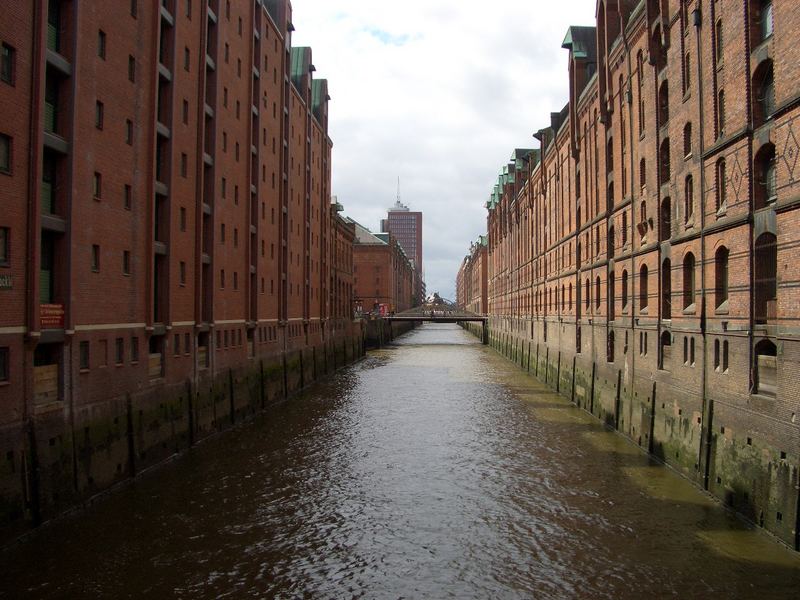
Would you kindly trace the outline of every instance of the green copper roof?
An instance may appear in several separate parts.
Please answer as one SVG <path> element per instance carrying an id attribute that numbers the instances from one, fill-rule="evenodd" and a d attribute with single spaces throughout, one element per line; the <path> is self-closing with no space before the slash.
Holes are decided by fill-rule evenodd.
<path id="1" fill-rule="evenodd" d="M 596 60 L 596 28 L 588 26 L 572 26 L 568 28 L 567 33 L 562 44 L 562 48 L 570 49 L 574 58 L 583 58 L 591 60 Z"/>
<path id="2" fill-rule="evenodd" d="M 312 80 L 312 110 L 319 121 L 322 117 L 322 107 L 329 99 L 327 84 L 327 80 L 325 79 Z"/>
<path id="3" fill-rule="evenodd" d="M 311 47 L 293 47 L 291 50 L 291 79 L 294 84 L 299 90 L 304 91 L 303 84 L 304 86 L 303 77 L 308 74 L 312 66 L 311 59 Z"/>

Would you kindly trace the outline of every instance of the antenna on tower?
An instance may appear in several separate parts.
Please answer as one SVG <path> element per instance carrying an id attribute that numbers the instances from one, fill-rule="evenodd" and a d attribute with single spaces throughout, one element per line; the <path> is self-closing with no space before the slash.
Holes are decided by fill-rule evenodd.
<path id="1" fill-rule="evenodd" d="M 397 195 L 396 200 L 398 205 L 400 205 L 401 204 L 400 199 L 400 178 L 398 175 L 397 182 Z"/>

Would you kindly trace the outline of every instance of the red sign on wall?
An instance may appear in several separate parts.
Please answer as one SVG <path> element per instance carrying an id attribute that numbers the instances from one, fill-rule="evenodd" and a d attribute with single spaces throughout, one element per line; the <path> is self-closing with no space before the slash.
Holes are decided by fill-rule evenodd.
<path id="1" fill-rule="evenodd" d="M 63 304 L 40 304 L 40 325 L 41 329 L 64 329 L 64 315 L 65 313 Z"/>

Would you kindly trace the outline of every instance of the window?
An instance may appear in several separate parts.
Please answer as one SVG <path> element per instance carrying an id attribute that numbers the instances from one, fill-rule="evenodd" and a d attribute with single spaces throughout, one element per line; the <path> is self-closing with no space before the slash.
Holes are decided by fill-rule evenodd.
<path id="1" fill-rule="evenodd" d="M 234 271 L 233 276 L 233 286 L 234 290 L 238 290 L 238 272 Z"/>
<path id="2" fill-rule="evenodd" d="M 227 108 L 228 104 L 228 88 L 224 86 L 223 91 L 223 106 Z"/>
<path id="3" fill-rule="evenodd" d="M 225 243 L 225 242 L 226 234 L 225 236 L 226 231 L 225 224 L 221 222 L 220 229 L 220 241 L 221 243 Z"/>
<path id="4" fill-rule="evenodd" d="M 692 153 L 692 128 L 691 121 L 685 124 L 683 132 L 683 137 L 684 157 L 689 158 Z"/>
<path id="5" fill-rule="evenodd" d="M 124 362 L 124 341 L 122 337 L 115 338 L 115 364 L 120 365 Z"/>
<path id="6" fill-rule="evenodd" d="M 12 141 L 9 136 L 0 133 L 0 173 L 11 174 L 12 156 Z"/>
<path id="7" fill-rule="evenodd" d="M 92 245 L 91 258 L 91 268 L 93 272 L 98 272 L 100 268 L 100 250 L 99 245 Z"/>
<path id="8" fill-rule="evenodd" d="M 727 340 L 723 342 L 722 365 L 722 369 L 723 373 L 727 373 L 729 364 L 729 343 Z"/>
<path id="9" fill-rule="evenodd" d="M 126 143 L 131 146 L 133 142 L 133 124 L 130 119 L 126 119 Z"/>
<path id="10" fill-rule="evenodd" d="M 133 336 L 135 337 L 131 337 L 131 362 L 134 363 L 138 362 L 139 358 L 139 342 L 138 337 Z"/>
<path id="11" fill-rule="evenodd" d="M 755 291 L 755 322 L 761 324 L 774 320 L 777 314 L 777 240 L 775 235 L 770 233 L 763 233 L 757 239 L 755 245 L 755 275 L 754 279 Z"/>
<path id="12" fill-rule="evenodd" d="M 715 306 L 718 310 L 728 300 L 729 288 L 729 269 L 728 265 L 729 261 L 729 250 L 724 246 L 720 246 L 715 253 Z"/>
<path id="13" fill-rule="evenodd" d="M 185 207 L 180 207 L 179 216 L 180 214 L 180 230 L 185 232 L 186 231 L 187 223 L 186 219 L 187 217 L 187 212 Z"/>
<path id="14" fill-rule="evenodd" d="M 645 193 L 646 183 L 646 162 L 644 158 L 640 159 L 639 174 L 639 181 L 641 190 L 643 194 Z"/>
<path id="15" fill-rule="evenodd" d="M 90 367 L 90 348 L 89 341 L 81 341 L 79 345 L 79 366 L 80 370 L 88 370 Z"/>
<path id="16" fill-rule="evenodd" d="M 725 124 L 726 120 L 725 111 L 725 99 L 724 90 L 720 90 L 718 93 L 717 108 L 718 133 L 718 137 L 724 137 Z"/>
<path id="17" fill-rule="evenodd" d="M 124 208 L 127 210 L 131 210 L 132 200 L 132 188 L 130 184 L 125 184 L 124 189 Z"/>
<path id="18" fill-rule="evenodd" d="M 608 332 L 607 341 L 607 362 L 614 362 L 615 348 L 614 349 L 615 341 L 615 335 L 613 330 Z"/>
<path id="19" fill-rule="evenodd" d="M 4 382 L 8 382 L 10 378 L 10 354 L 9 347 L 0 347 L 0 383 Z"/>
<path id="20" fill-rule="evenodd" d="M 128 61 L 128 78 L 130 82 L 135 82 L 136 76 L 136 64 L 135 57 L 129 54 Z"/>
<path id="21" fill-rule="evenodd" d="M 690 352 L 689 361 L 691 366 L 694 367 L 696 362 L 695 357 L 695 338 L 693 335 L 690 339 L 689 343 L 690 347 Z"/>
<path id="22" fill-rule="evenodd" d="M 100 101 L 96 101 L 95 114 L 95 126 L 98 130 L 102 130 L 104 125 L 104 104 Z"/>
<path id="23" fill-rule="evenodd" d="M 184 69 L 187 71 L 191 70 L 190 69 L 190 51 L 188 47 L 184 47 Z"/>
<path id="24" fill-rule="evenodd" d="M 189 333 L 185 333 L 184 336 L 184 353 L 188 355 L 189 354 L 191 350 L 191 346 L 190 335 Z"/>
<path id="25" fill-rule="evenodd" d="M 637 55 L 637 80 L 639 109 L 638 114 L 638 120 L 639 134 L 643 136 L 645 127 L 645 111 L 644 113 L 645 101 L 643 91 L 644 65 L 643 54 L 640 50 Z"/>
<path id="26" fill-rule="evenodd" d="M 669 121 L 669 97 L 668 82 L 665 80 L 661 85 L 658 93 L 659 125 L 661 127 Z"/>
<path id="27" fill-rule="evenodd" d="M 670 145 L 669 138 L 665 138 L 661 145 L 659 155 L 660 165 L 659 163 L 660 171 L 660 180 L 659 184 L 662 185 L 669 182 L 671 176 L 670 153 Z"/>
<path id="28" fill-rule="evenodd" d="M 716 167 L 716 207 L 717 211 L 724 210 L 726 209 L 726 186 L 727 182 L 726 177 L 726 168 L 725 159 L 722 158 L 718 160 Z"/>
<path id="29" fill-rule="evenodd" d="M 723 62 L 723 49 L 724 45 L 723 40 L 723 27 L 722 20 L 718 19 L 716 23 L 715 30 L 715 45 L 716 59 L 718 64 Z"/>
<path id="30" fill-rule="evenodd" d="M 241 59 L 237 59 L 237 76 L 240 77 L 241 77 L 242 67 L 242 63 Z"/>
<path id="31" fill-rule="evenodd" d="M 226 178 L 222 176 L 221 183 L 221 195 L 224 200 L 226 197 Z"/>
<path id="32" fill-rule="evenodd" d="M 188 124 L 189 116 L 189 105 L 188 101 L 184 99 L 182 103 L 182 118 L 183 124 L 187 125 Z"/>
<path id="33" fill-rule="evenodd" d="M 755 126 L 759 126 L 766 122 L 773 114 L 775 110 L 775 95 L 773 69 L 773 65 L 771 60 L 765 60 L 757 69 L 753 76 L 754 104 L 753 114 Z"/>
<path id="34" fill-rule="evenodd" d="M 185 178 L 187 177 L 188 167 L 188 158 L 186 153 L 181 153 L 180 166 L 180 172 L 182 177 Z"/>
<path id="35" fill-rule="evenodd" d="M 691 64 L 690 57 L 689 53 L 686 53 L 684 59 L 684 93 L 688 92 L 691 86 Z"/>
<path id="36" fill-rule="evenodd" d="M 714 369 L 718 372 L 721 363 L 720 342 L 719 340 L 714 340 Z"/>
<path id="37" fill-rule="evenodd" d="M 123 253 L 123 274 L 127 275 L 131 275 L 131 256 L 130 251 L 126 250 Z"/>
<path id="38" fill-rule="evenodd" d="M 693 194 L 693 179 L 692 175 L 687 175 L 685 181 L 684 204 L 684 219 L 687 223 L 693 216 L 693 209 L 694 205 Z"/>
<path id="39" fill-rule="evenodd" d="M 643 264 L 640 269 L 639 293 L 640 309 L 642 311 L 648 308 L 648 304 L 649 293 L 648 286 L 648 268 L 646 264 Z"/>
<path id="40" fill-rule="evenodd" d="M 221 268 L 220 275 L 220 285 L 221 289 L 225 289 L 225 270 Z"/>
<path id="41" fill-rule="evenodd" d="M 186 4 L 186 15 L 187 19 L 191 20 L 192 16 L 192 0 L 185 0 Z"/>
<path id="42" fill-rule="evenodd" d="M 759 21 L 761 38 L 762 41 L 773 35 L 773 11 L 772 0 L 762 0 L 761 4 Z"/>
<path id="43" fill-rule="evenodd" d="M 16 53 L 15 49 L 7 44 L 3 43 L 0 49 L 0 80 L 8 84 L 13 85 L 15 84 L 15 63 Z"/>
<path id="44" fill-rule="evenodd" d="M 595 306 L 598 310 L 600 308 L 601 300 L 601 279 L 597 275 L 595 283 Z"/>
<path id="45" fill-rule="evenodd" d="M 10 263 L 9 255 L 10 253 L 10 231 L 8 227 L 0 227 L 0 266 L 8 267 Z"/>
<path id="46" fill-rule="evenodd" d="M 173 343 L 174 355 L 179 355 L 180 353 L 180 334 L 174 334 L 174 341 Z"/>
<path id="47" fill-rule="evenodd" d="M 670 331 L 663 331 L 660 340 L 661 342 L 660 347 L 659 368 L 662 370 L 669 370 L 671 362 L 671 347 L 672 337 Z"/>
<path id="48" fill-rule="evenodd" d="M 622 305 L 624 310 L 627 306 L 628 302 L 628 275 L 627 270 L 623 270 L 622 277 Z"/>
<path id="49" fill-rule="evenodd" d="M 106 56 L 106 33 L 102 30 L 98 30 L 98 37 L 97 54 L 101 59 L 105 60 Z"/>
<path id="50" fill-rule="evenodd" d="M 662 319 L 671 319 L 671 263 L 670 259 L 665 259 L 662 264 L 662 282 L 661 301 Z"/>
<path id="51" fill-rule="evenodd" d="M 186 282 L 186 263 L 183 261 L 181 261 L 179 267 L 180 265 L 180 284 L 181 286 L 185 286 Z"/>
<path id="52" fill-rule="evenodd" d="M 130 7 L 130 13 L 133 18 L 136 18 L 138 13 L 138 0 L 131 0 Z"/>
<path id="53" fill-rule="evenodd" d="M 695 259 L 692 253 L 690 251 L 685 257 L 683 263 L 683 308 L 688 309 L 694 304 L 695 294 Z"/>

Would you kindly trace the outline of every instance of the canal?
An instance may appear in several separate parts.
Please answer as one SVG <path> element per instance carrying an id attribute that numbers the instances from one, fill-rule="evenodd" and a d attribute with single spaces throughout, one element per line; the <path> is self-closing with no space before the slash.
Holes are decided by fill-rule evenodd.
<path id="1" fill-rule="evenodd" d="M 82 597 L 477 598 L 795 598 L 800 588 L 800 557 L 759 530 L 751 528 L 674 473 L 648 459 L 637 447 L 610 431 L 454 325 L 427 324 L 250 423 L 196 446 L 187 454 L 76 513 L 48 525 L 0 554 L 0 597 Z"/>

